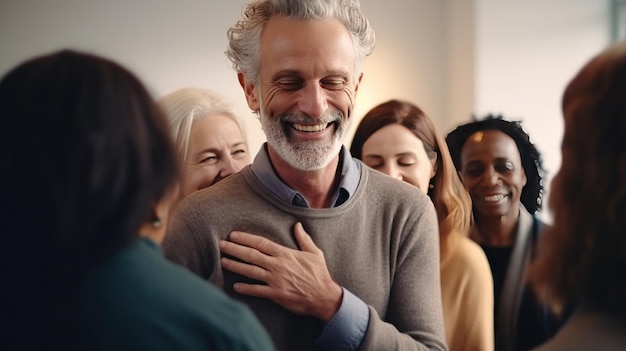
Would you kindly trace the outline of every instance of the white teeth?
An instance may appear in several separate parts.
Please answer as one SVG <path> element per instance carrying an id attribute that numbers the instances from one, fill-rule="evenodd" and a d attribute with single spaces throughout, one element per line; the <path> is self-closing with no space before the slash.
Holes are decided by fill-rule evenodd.
<path id="1" fill-rule="evenodd" d="M 293 127 L 297 130 L 305 132 L 317 132 L 325 129 L 328 125 L 328 124 L 307 125 L 299 124 L 295 123 L 294 122 Z"/>
<path id="2" fill-rule="evenodd" d="M 499 201 L 505 198 L 505 195 L 501 194 L 496 194 L 498 195 L 494 195 L 486 196 L 484 197 L 485 201 L 490 202 L 494 202 Z"/>

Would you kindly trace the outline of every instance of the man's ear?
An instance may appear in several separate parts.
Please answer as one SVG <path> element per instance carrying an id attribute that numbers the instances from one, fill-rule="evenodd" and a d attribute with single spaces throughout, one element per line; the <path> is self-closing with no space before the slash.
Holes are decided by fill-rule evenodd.
<path id="1" fill-rule="evenodd" d="M 363 75 L 362 71 L 361 73 L 360 73 L 355 85 L 355 99 L 356 97 L 356 96 L 358 92 L 358 91 Z"/>
<path id="2" fill-rule="evenodd" d="M 245 75 L 243 73 L 239 72 L 237 75 L 240 84 L 244 92 L 249 108 L 254 112 L 258 112 L 260 108 L 259 100 L 257 95 L 258 93 L 255 84 L 251 81 L 246 79 Z"/>

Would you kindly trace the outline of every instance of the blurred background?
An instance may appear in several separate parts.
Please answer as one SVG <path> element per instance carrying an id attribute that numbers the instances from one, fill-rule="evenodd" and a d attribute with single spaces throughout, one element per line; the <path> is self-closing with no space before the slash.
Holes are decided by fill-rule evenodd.
<path id="1" fill-rule="evenodd" d="M 459 124 L 488 113 L 501 114 L 507 119 L 520 120 L 542 153 L 548 176 L 546 187 L 559 166 L 562 129 L 560 102 L 564 87 L 586 61 L 613 41 L 623 38 L 626 25 L 626 0 L 361 0 L 361 5 L 376 33 L 377 41 L 375 52 L 363 63 L 364 76 L 358 97 L 353 125 L 345 144 L 350 144 L 358 120 L 372 107 L 393 97 L 417 103 L 435 121 L 442 134 L 446 134 Z M 0 74 L 4 74 L 15 65 L 28 58 L 63 48 L 72 48 L 106 56 L 130 68 L 142 79 L 156 98 L 181 87 L 194 86 L 215 90 L 233 102 L 244 117 L 253 156 L 265 140 L 256 116 L 249 111 L 234 71 L 224 54 L 227 42 L 226 30 L 240 18 L 248 0 L 0 0 Z M 549 211 L 545 208 L 539 216 L 550 222 Z"/>

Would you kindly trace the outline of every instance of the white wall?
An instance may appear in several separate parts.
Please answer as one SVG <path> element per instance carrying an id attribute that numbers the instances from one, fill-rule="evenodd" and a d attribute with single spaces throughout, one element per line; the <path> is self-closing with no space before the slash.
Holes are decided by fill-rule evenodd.
<path id="1" fill-rule="evenodd" d="M 474 65 L 473 44 L 474 35 L 473 8 L 474 0 L 361 0 L 362 8 L 367 15 L 376 33 L 377 42 L 375 51 L 364 63 L 364 83 L 357 99 L 356 115 L 360 119 L 369 109 L 382 102 L 392 99 L 404 99 L 416 103 L 433 119 L 442 133 L 456 125 L 460 115 L 466 117 L 472 113 L 474 104 L 473 91 L 474 87 L 473 74 Z M 352 132 L 356 129 L 358 121 L 354 121 Z"/>
<path id="2" fill-rule="evenodd" d="M 560 107 L 561 97 L 566 85 L 587 60 L 608 45 L 610 38 L 609 13 L 609 0 L 476 0 L 476 62 L 475 75 L 476 113 L 481 116 L 487 113 L 503 114 L 506 118 L 521 120 L 542 154 L 545 168 L 548 172 L 547 187 L 560 165 L 560 146 L 563 130 L 562 116 Z M 541 214 L 546 220 L 551 221 L 547 207 Z"/>
<path id="3" fill-rule="evenodd" d="M 391 1 L 369 0 L 362 0 L 362 7 L 376 33 L 376 47 L 372 55 L 366 59 L 363 65 L 364 77 L 357 100 L 355 115 L 360 119 L 369 109 L 382 102 L 395 98 L 413 101 L 434 117 L 441 117 L 444 110 L 445 81 L 442 76 L 446 63 L 444 58 L 446 43 L 443 39 L 445 28 L 444 15 L 444 2 L 439 0 L 395 0 Z M 357 121 L 352 124 L 352 132 L 356 129 Z"/>
<path id="4" fill-rule="evenodd" d="M 0 0 L 0 74 L 4 72 L 23 59 L 57 49 L 69 47 L 105 55 L 125 65 L 134 71 L 157 97 L 184 86 L 195 86 L 214 89 L 235 103 L 241 113 L 245 115 L 252 146 L 255 151 L 263 140 L 256 118 L 249 112 L 233 71 L 223 52 L 227 46 L 226 29 L 238 19 L 246 0 L 37 0 Z"/>
<path id="5" fill-rule="evenodd" d="M 256 116 L 249 112 L 234 72 L 224 54 L 227 42 L 226 29 L 238 20 L 248 0 L 0 0 L 0 75 L 25 58 L 66 47 L 80 49 L 107 56 L 129 67 L 141 78 L 157 97 L 178 88 L 191 85 L 217 90 L 236 104 L 246 121 L 252 151 L 256 152 L 264 139 Z M 354 116 L 359 118 L 371 107 L 389 98 L 402 98 L 415 101 L 438 121 L 444 121 L 446 88 L 447 81 L 442 77 L 446 67 L 445 15 L 445 0 L 362 0 L 362 5 L 376 31 L 378 41 L 375 53 L 364 62 L 365 75 Z M 357 124 L 355 120 L 348 143 Z"/>

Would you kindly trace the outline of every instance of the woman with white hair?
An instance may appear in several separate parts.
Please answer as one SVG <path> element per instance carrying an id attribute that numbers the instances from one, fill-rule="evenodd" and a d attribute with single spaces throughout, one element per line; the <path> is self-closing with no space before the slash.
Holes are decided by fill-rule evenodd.
<path id="1" fill-rule="evenodd" d="M 239 171 L 251 162 L 244 130 L 240 121 L 233 107 L 224 98 L 209 90 L 189 87 L 174 91 L 161 98 L 158 103 L 168 117 L 172 130 L 179 159 L 182 165 L 183 173 L 181 180 L 181 197 L 185 197 L 195 191 L 212 185 L 230 175 Z"/>

